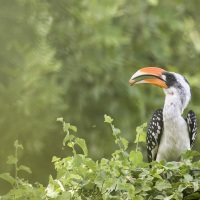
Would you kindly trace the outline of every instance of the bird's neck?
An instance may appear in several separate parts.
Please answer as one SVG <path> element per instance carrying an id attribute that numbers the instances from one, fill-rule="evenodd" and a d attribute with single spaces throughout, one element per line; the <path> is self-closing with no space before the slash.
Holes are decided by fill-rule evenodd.
<path id="1" fill-rule="evenodd" d="M 173 95 L 169 94 L 167 96 L 166 94 L 165 102 L 164 106 L 163 113 L 164 120 L 174 120 L 178 119 L 182 115 L 184 108 L 183 109 L 183 104 L 180 99 L 179 97 L 174 94 Z"/>

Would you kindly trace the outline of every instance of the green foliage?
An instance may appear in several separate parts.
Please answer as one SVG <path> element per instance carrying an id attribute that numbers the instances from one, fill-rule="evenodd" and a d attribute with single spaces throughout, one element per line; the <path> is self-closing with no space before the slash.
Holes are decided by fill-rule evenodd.
<path id="1" fill-rule="evenodd" d="M 32 173 L 29 167 L 22 165 L 18 165 L 19 160 L 18 159 L 18 152 L 20 149 L 23 150 L 23 146 L 16 140 L 14 143 L 15 150 L 15 154 L 13 155 L 9 155 L 7 159 L 7 164 L 15 166 L 14 167 L 14 176 L 13 176 L 9 173 L 4 173 L 0 174 L 0 178 L 6 181 L 10 184 L 12 185 L 12 189 L 5 195 L 2 197 L 0 197 L 0 199 L 8 200 L 15 199 L 42 199 L 44 195 L 45 189 L 41 184 L 36 184 L 36 186 L 34 186 L 29 183 L 22 178 L 20 178 L 18 174 L 22 171 L 29 173 Z"/>
<path id="2" fill-rule="evenodd" d="M 192 87 L 192 100 L 189 108 L 195 111 L 199 120 L 200 116 L 199 97 L 200 58 L 200 29 L 199 22 L 200 14 L 199 10 L 200 1 L 178 1 L 170 0 L 166 1 L 150 0 L 66 0 L 29 0 L 1 0 L 0 7 L 0 42 L 1 46 L 0 59 L 0 128 L 1 136 L 0 145 L 1 149 L 0 154 L 0 174 L 7 168 L 5 160 L 7 156 L 11 154 L 12 149 L 10 148 L 15 140 L 20 140 L 26 150 L 21 152 L 18 156 L 23 162 L 28 164 L 35 173 L 28 175 L 32 183 L 38 181 L 47 184 L 49 173 L 53 176 L 54 172 L 49 162 L 53 155 L 63 157 L 67 150 L 70 155 L 72 147 L 77 154 L 82 151 L 86 154 L 90 151 L 90 157 L 96 161 L 103 157 L 108 159 L 112 157 L 111 153 L 117 144 L 120 149 L 127 151 L 128 147 L 135 150 L 132 155 L 144 150 L 145 133 L 138 134 L 134 144 L 133 135 L 133 128 L 145 121 L 149 121 L 151 115 L 158 108 L 163 106 L 164 96 L 159 88 L 148 86 L 130 87 L 128 81 L 132 74 L 141 67 L 148 66 L 157 66 L 186 75 Z M 63 136 L 57 133 L 59 127 L 55 121 L 57 116 L 63 116 L 78 127 L 82 137 L 87 141 L 87 148 L 83 140 L 71 135 L 65 137 L 63 148 L 59 147 Z M 115 135 L 115 142 L 111 142 L 113 135 L 105 134 L 110 127 L 102 125 L 101 118 L 105 112 L 115 117 L 115 121 L 123 132 L 123 138 L 116 127 L 111 127 Z M 193 149 L 200 150 L 199 135 Z M 6 190 L 0 180 L 0 194 L 4 194 Z M 8 171 L 12 173 L 12 167 L 8 164 Z M 71 127 L 70 131 L 76 131 L 75 127 Z M 11 156 L 9 162 L 15 162 Z M 139 160 L 134 162 L 140 162 L 141 156 Z"/>
<path id="3" fill-rule="evenodd" d="M 15 155 L 9 155 L 7 163 L 15 166 L 15 176 L 13 177 L 8 173 L 0 174 L 0 178 L 10 183 L 14 187 L 5 195 L 0 197 L 0 199 L 54 199 L 58 200 L 71 199 L 136 199 L 140 200 L 145 199 L 155 199 L 176 200 L 183 199 L 187 200 L 200 198 L 200 161 L 192 162 L 188 160 L 200 154 L 198 151 L 186 151 L 182 156 L 183 162 L 170 162 L 166 163 L 165 161 L 151 163 L 151 169 L 148 163 L 143 162 L 143 156 L 139 149 L 127 151 L 129 142 L 121 136 L 121 132 L 113 124 L 113 119 L 105 114 L 105 122 L 109 124 L 117 146 L 118 147 L 112 154 L 111 159 L 102 158 L 96 161 L 89 157 L 85 140 L 79 138 L 72 134 L 77 132 L 77 128 L 65 122 L 62 117 L 56 120 L 62 122 L 63 130 L 66 135 L 63 140 L 63 146 L 67 145 L 72 151 L 73 155 L 62 158 L 54 156 L 52 159 L 57 174 L 55 179 L 50 174 L 48 185 L 45 187 L 40 184 L 33 185 L 18 176 L 18 172 L 21 170 L 31 173 L 31 170 L 27 167 L 22 165 L 18 166 L 18 150 L 24 148 L 16 140 L 14 144 L 15 150 Z M 145 123 L 136 129 L 137 134 L 144 133 Z M 136 136 L 137 144 L 145 141 L 138 136 Z M 82 153 L 76 153 L 76 145 L 82 149 Z"/>

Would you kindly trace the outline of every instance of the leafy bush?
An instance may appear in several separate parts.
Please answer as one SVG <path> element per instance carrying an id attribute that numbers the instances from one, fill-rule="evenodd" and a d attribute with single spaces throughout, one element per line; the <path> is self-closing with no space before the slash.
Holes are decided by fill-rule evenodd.
<path id="1" fill-rule="evenodd" d="M 18 176 L 18 172 L 21 170 L 31 173 L 31 170 L 27 167 L 22 165 L 18 167 L 18 150 L 24 148 L 17 141 L 14 143 L 15 151 L 15 155 L 9 155 L 7 163 L 15 166 L 15 173 L 14 177 L 7 173 L 0 174 L 0 177 L 10 183 L 13 187 L 8 193 L 0 198 L 1 199 L 55 199 L 59 200 L 66 199 L 134 199 L 138 200 L 147 199 L 163 199 L 167 200 L 172 199 L 200 199 L 200 161 L 195 162 L 191 162 L 192 157 L 200 155 L 200 153 L 195 151 L 186 151 L 182 156 L 183 162 L 152 162 L 151 164 L 143 162 L 143 156 L 139 148 L 139 142 L 145 142 L 146 137 L 144 131 L 146 123 L 136 129 L 137 134 L 135 142 L 137 146 L 135 150 L 128 151 L 128 141 L 121 136 L 121 132 L 113 124 L 113 119 L 105 114 L 105 122 L 111 126 L 112 133 L 115 139 L 115 142 L 118 147 L 112 154 L 111 159 L 102 158 L 101 160 L 95 161 L 88 157 L 88 150 L 84 139 L 79 138 L 70 132 L 77 132 L 77 128 L 63 121 L 63 118 L 57 118 L 63 124 L 63 129 L 66 135 L 63 141 L 63 147 L 66 145 L 72 149 L 73 156 L 68 156 L 62 159 L 54 156 L 52 160 L 58 175 L 54 178 L 50 175 L 47 187 L 37 183 L 34 186 Z M 82 149 L 82 153 L 77 153 L 78 148 Z"/>

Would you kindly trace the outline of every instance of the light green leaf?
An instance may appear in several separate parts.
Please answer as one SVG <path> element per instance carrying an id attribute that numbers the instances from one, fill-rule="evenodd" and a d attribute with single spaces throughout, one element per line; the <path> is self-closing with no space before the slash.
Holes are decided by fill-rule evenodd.
<path id="1" fill-rule="evenodd" d="M 109 162 L 109 160 L 104 158 L 102 158 L 100 164 L 102 165 L 106 165 L 107 166 Z"/>
<path id="2" fill-rule="evenodd" d="M 61 118 L 58 118 L 55 120 L 63 123 L 64 122 L 63 117 L 59 117 Z"/>
<path id="3" fill-rule="evenodd" d="M 79 167 L 83 165 L 84 161 L 84 157 L 85 156 L 81 155 L 78 154 L 74 156 L 74 158 L 73 163 L 74 167 Z"/>
<path id="4" fill-rule="evenodd" d="M 75 143 L 73 142 L 69 142 L 66 144 L 70 147 L 73 147 Z"/>
<path id="5" fill-rule="evenodd" d="M 168 182 L 164 180 L 158 180 L 156 183 L 155 188 L 159 190 L 160 191 L 170 188 L 172 188 L 171 184 Z"/>
<path id="6" fill-rule="evenodd" d="M 184 178 L 186 182 L 191 182 L 193 179 L 193 177 L 189 174 L 184 174 Z"/>
<path id="7" fill-rule="evenodd" d="M 59 187 L 56 185 L 58 185 L 53 179 L 51 175 L 50 175 L 49 179 L 49 183 L 46 189 L 46 193 L 47 197 L 52 198 L 56 198 L 59 194 L 60 191 L 59 190 L 55 190 Z"/>
<path id="8" fill-rule="evenodd" d="M 131 184 L 129 184 L 127 189 L 128 191 L 128 193 L 131 199 L 134 199 L 135 197 L 135 187 Z"/>
<path id="9" fill-rule="evenodd" d="M 195 168 L 200 168 L 200 159 L 199 161 L 192 163 L 192 166 Z"/>
<path id="10" fill-rule="evenodd" d="M 195 156 L 200 156 L 200 152 L 192 150 L 187 150 L 183 152 L 182 157 L 183 160 L 188 159 L 190 159 L 194 157 Z"/>
<path id="11" fill-rule="evenodd" d="M 140 195 L 138 195 L 134 197 L 134 200 L 144 200 L 144 198 Z"/>
<path id="12" fill-rule="evenodd" d="M 53 156 L 52 161 L 53 162 L 59 161 L 61 159 L 55 156 Z"/>
<path id="13" fill-rule="evenodd" d="M 16 164 L 18 161 L 18 159 L 11 155 L 10 154 L 7 158 L 7 164 Z"/>
<path id="14" fill-rule="evenodd" d="M 69 126 L 69 129 L 74 130 L 72 131 L 77 132 L 77 127 L 75 126 Z"/>
<path id="15" fill-rule="evenodd" d="M 124 147 L 124 149 L 125 151 L 128 147 L 128 141 L 124 138 L 122 138 L 120 139 Z"/>
<path id="16" fill-rule="evenodd" d="M 115 136 L 119 134 L 121 132 L 120 129 L 115 128 L 112 124 L 112 129 L 114 137 Z"/>
<path id="17" fill-rule="evenodd" d="M 19 141 L 17 139 L 14 143 L 15 148 L 18 149 L 22 149 L 23 151 L 23 146 L 17 142 Z"/>
<path id="18" fill-rule="evenodd" d="M 87 146 L 84 139 L 78 138 L 76 138 L 75 143 L 80 146 L 83 151 L 85 156 L 89 155 L 88 154 L 88 151 Z"/>
<path id="19" fill-rule="evenodd" d="M 63 145 L 64 147 L 67 141 L 71 141 L 76 137 L 73 135 L 69 135 L 67 134 L 63 140 Z"/>
<path id="20" fill-rule="evenodd" d="M 129 159 L 131 161 L 134 166 L 138 166 L 142 161 L 143 160 L 143 156 L 141 152 L 139 151 L 135 151 L 133 150 L 130 152 Z"/>
<path id="21" fill-rule="evenodd" d="M 23 165 L 22 165 L 17 169 L 20 170 L 25 171 L 31 174 L 32 172 L 30 168 Z"/>
<path id="22" fill-rule="evenodd" d="M 142 133 L 138 133 L 136 136 L 136 138 L 134 142 L 135 143 L 142 142 L 146 142 L 146 133 L 144 132 L 140 132 Z"/>
<path id="23" fill-rule="evenodd" d="M 0 178 L 1 178 L 5 180 L 11 184 L 13 185 L 15 183 L 15 179 L 8 173 L 2 173 L 1 175 L 0 173 Z"/>
<path id="24" fill-rule="evenodd" d="M 114 190 L 116 186 L 117 183 L 115 179 L 113 178 L 108 178 L 104 181 L 102 189 L 103 194 L 104 192 L 108 192 L 109 191 L 110 192 Z"/>
<path id="25" fill-rule="evenodd" d="M 105 114 L 104 117 L 105 121 L 104 119 L 104 122 L 109 123 L 111 124 L 113 121 L 113 119 L 109 116 Z"/>
<path id="26" fill-rule="evenodd" d="M 70 125 L 70 123 L 63 122 L 63 131 L 68 133 Z"/>
<path id="27" fill-rule="evenodd" d="M 156 195 L 158 196 L 154 197 L 154 199 L 158 199 L 163 200 L 164 198 L 164 196 L 162 195 Z"/>
<path id="28" fill-rule="evenodd" d="M 141 133 L 144 132 L 144 129 L 147 125 L 147 123 L 146 123 L 142 124 L 142 125 L 137 127 L 136 130 L 137 133 Z"/>
<path id="29" fill-rule="evenodd" d="M 162 178 L 159 174 L 155 173 L 156 174 L 153 174 L 154 179 L 155 178 L 162 179 Z"/>
<path id="30" fill-rule="evenodd" d="M 199 190 L 199 186 L 198 182 L 192 182 L 194 188 L 194 192 L 198 191 Z"/>
<path id="31" fill-rule="evenodd" d="M 145 181 L 142 185 L 142 190 L 144 191 L 148 191 L 152 190 L 152 189 Z"/>
<path id="32" fill-rule="evenodd" d="M 178 187 L 178 192 L 181 192 L 182 194 L 183 190 L 184 190 L 188 187 L 187 186 L 186 184 L 180 184 Z"/>

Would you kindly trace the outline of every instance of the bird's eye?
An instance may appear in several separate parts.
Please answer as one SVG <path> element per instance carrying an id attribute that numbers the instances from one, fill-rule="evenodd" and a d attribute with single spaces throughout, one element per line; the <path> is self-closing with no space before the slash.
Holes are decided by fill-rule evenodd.
<path id="1" fill-rule="evenodd" d="M 175 79 L 174 78 L 173 75 L 169 74 L 167 74 L 166 79 L 166 80 L 170 81 Z"/>
<path id="2" fill-rule="evenodd" d="M 167 79 L 170 80 L 171 79 L 171 75 L 167 75 Z"/>

